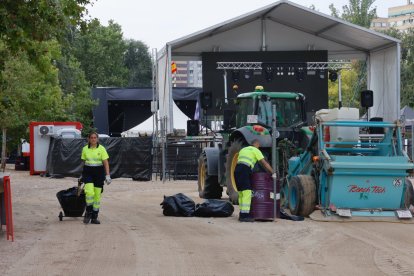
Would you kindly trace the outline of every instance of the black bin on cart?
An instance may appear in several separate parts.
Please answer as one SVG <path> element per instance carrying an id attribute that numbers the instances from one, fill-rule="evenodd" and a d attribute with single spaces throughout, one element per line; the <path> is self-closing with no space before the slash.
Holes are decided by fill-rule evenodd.
<path id="1" fill-rule="evenodd" d="M 78 187 L 73 187 L 66 190 L 59 191 L 56 195 L 65 215 L 63 216 L 70 217 L 80 217 L 82 216 L 84 212 L 86 207 L 85 196 L 83 189 L 78 197 Z M 58 219 L 62 220 L 63 215 L 61 211 Z"/>

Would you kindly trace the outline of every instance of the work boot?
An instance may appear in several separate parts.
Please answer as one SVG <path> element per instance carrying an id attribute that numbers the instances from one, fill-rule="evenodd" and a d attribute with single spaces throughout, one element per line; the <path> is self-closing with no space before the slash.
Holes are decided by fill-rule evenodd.
<path id="1" fill-rule="evenodd" d="M 240 213 L 239 217 L 239 221 L 242 222 L 253 222 L 255 221 L 254 218 L 249 215 L 250 214 L 244 213 Z"/>
<path id="2" fill-rule="evenodd" d="M 97 211 L 93 211 L 92 215 L 91 224 L 100 224 L 100 221 L 98 219 L 98 213 Z"/>
<path id="3" fill-rule="evenodd" d="M 255 222 L 255 219 L 252 217 L 244 217 L 246 218 L 242 218 L 241 217 L 240 222 Z"/>
<path id="4" fill-rule="evenodd" d="M 93 206 L 91 205 L 92 206 L 87 206 L 86 209 L 84 218 L 83 222 L 86 224 L 88 224 L 90 221 L 92 217 Z"/>

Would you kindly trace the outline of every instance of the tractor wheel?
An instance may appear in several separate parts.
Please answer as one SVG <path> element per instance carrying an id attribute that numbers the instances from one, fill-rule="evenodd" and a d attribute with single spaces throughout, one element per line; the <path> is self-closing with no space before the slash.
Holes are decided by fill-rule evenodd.
<path id="1" fill-rule="evenodd" d="M 200 198 L 211 199 L 220 199 L 222 195 L 222 190 L 223 190 L 218 181 L 218 176 L 214 176 L 208 175 L 208 166 L 206 154 L 203 152 L 199 158 L 198 163 L 198 189 Z"/>
<path id="2" fill-rule="evenodd" d="M 315 206 L 316 198 L 316 187 L 315 182 L 312 176 L 308 175 L 300 175 L 293 177 L 289 183 L 289 190 L 288 194 L 289 208 L 292 214 L 306 217 L 310 215 L 313 211 Z"/>
<path id="3" fill-rule="evenodd" d="M 242 148 L 243 145 L 241 141 L 234 141 L 229 148 L 226 161 L 225 172 L 226 181 L 227 193 L 229 197 L 229 199 L 232 203 L 237 205 L 238 203 L 238 192 L 234 176 L 234 173 L 237 162 L 239 152 Z"/>
<path id="4" fill-rule="evenodd" d="M 408 208 L 411 206 L 409 205 L 414 205 L 414 191 L 413 186 L 411 182 L 407 177 L 406 179 L 405 186 L 404 202 L 404 206 L 402 207 Z"/>

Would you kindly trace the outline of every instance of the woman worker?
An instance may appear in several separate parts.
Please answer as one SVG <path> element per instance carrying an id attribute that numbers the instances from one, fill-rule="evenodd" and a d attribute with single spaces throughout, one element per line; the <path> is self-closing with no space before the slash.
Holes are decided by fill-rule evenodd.
<path id="1" fill-rule="evenodd" d="M 87 205 L 83 223 L 87 224 L 90 222 L 93 224 L 100 224 L 100 221 L 97 219 L 100 206 L 101 196 L 104 182 L 109 185 L 111 182 L 109 165 L 108 161 L 109 157 L 106 150 L 98 141 L 98 134 L 95 132 L 91 132 L 88 136 L 88 144 L 83 147 L 81 158 L 83 161 L 83 167 L 82 178 L 85 185 L 84 187 L 86 204 Z"/>

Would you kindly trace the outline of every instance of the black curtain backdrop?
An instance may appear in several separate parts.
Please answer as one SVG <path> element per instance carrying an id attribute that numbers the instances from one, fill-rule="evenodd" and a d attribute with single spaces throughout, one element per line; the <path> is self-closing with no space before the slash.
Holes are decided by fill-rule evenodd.
<path id="1" fill-rule="evenodd" d="M 234 110 L 233 99 L 239 94 L 254 91 L 256 85 L 262 85 L 265 92 L 298 92 L 306 95 L 306 108 L 308 113 L 313 113 L 320 109 L 328 107 L 328 73 L 325 69 L 322 79 L 320 70 L 313 75 L 305 74 L 303 80 L 298 80 L 296 73 L 293 75 L 287 75 L 287 68 L 304 66 L 308 62 L 326 62 L 328 58 L 328 51 L 268 51 L 266 52 L 206 52 L 202 53 L 203 87 L 203 91 L 212 93 L 212 107 L 207 109 L 207 115 L 218 115 L 223 114 L 223 109 L 229 109 Z M 239 70 L 239 80 L 235 81 L 233 78 L 232 70 L 227 70 L 227 77 L 228 105 L 224 101 L 224 91 L 223 70 L 217 70 L 217 62 L 261 62 L 274 66 L 277 64 L 285 70 L 283 76 L 278 76 L 274 67 L 273 80 L 266 80 L 264 71 L 259 70 L 254 73 L 250 70 L 250 78 L 245 80 L 244 76 L 245 70 Z M 239 87 L 237 95 L 232 88 L 235 83 Z"/>
<path id="2" fill-rule="evenodd" d="M 93 117 L 94 126 L 100 134 L 108 134 L 112 136 L 120 136 L 121 133 L 143 122 L 151 116 L 152 88 L 94 88 L 92 91 L 92 98 L 98 101 L 98 105 L 93 110 Z M 197 101 L 202 90 L 201 88 L 173 88 L 173 100 L 181 111 L 189 117 L 193 118 L 195 113 Z"/>
<path id="3" fill-rule="evenodd" d="M 147 181 L 151 180 L 152 170 L 152 137 L 146 137 L 114 138 L 100 138 L 99 141 L 107 150 L 109 157 L 110 170 L 112 178 L 133 178 L 134 180 Z M 47 160 L 47 171 L 51 176 L 55 175 L 73 177 L 80 177 L 82 170 L 81 154 L 83 146 L 87 144 L 86 139 L 66 139 L 52 137 L 51 140 Z"/>

